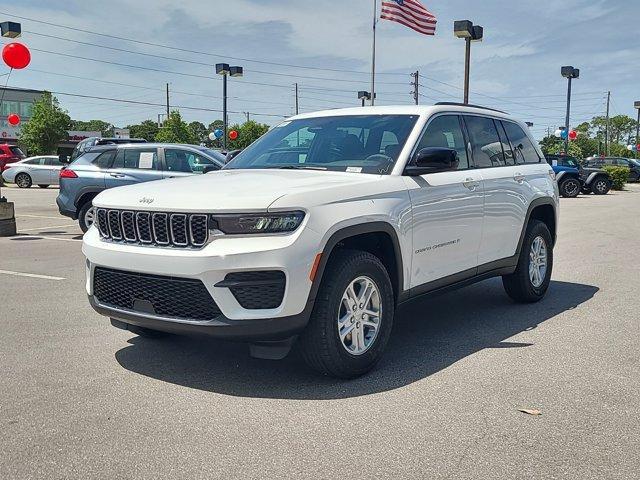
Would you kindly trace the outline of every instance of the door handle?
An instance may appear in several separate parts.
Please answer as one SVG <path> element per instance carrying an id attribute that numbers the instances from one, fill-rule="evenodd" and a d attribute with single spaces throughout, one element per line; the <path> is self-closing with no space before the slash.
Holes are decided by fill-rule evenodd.
<path id="1" fill-rule="evenodd" d="M 519 172 L 516 172 L 513 177 L 515 181 L 519 183 L 523 183 L 526 177 Z"/>
<path id="2" fill-rule="evenodd" d="M 464 182 L 462 183 L 464 187 L 472 191 L 474 191 L 480 184 L 480 183 L 472 178 L 468 177 L 470 178 L 466 178 Z"/>
<path id="3" fill-rule="evenodd" d="M 110 173 L 110 177 L 111 176 L 115 178 L 121 178 L 125 177 L 125 175 L 120 173 Z"/>

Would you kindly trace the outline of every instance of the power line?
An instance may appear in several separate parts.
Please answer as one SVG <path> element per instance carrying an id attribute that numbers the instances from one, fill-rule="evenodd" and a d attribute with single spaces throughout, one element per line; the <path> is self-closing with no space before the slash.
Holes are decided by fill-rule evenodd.
<path id="1" fill-rule="evenodd" d="M 34 35 L 61 40 L 74 43 L 106 49 L 114 51 L 155 58 L 189 64 L 204 66 L 210 68 L 214 66 L 210 63 L 208 63 L 180 58 L 143 52 L 88 42 L 36 32 L 25 30 L 24 33 L 28 33 Z M 357 80 L 352 80 L 332 78 L 312 76 L 299 75 L 288 73 L 271 72 L 251 69 L 245 69 L 245 71 L 257 74 L 306 79 L 327 81 L 359 84 L 363 82 Z M 397 82 L 377 82 L 381 84 L 394 85 L 402 85 L 405 83 Z"/>
<path id="2" fill-rule="evenodd" d="M 12 14 L 7 12 L 0 12 L 1 16 L 2 15 L 69 30 L 124 41 L 150 46 L 168 49 L 185 53 L 189 53 L 222 59 L 228 59 L 238 61 L 283 67 L 295 68 L 343 73 L 348 73 L 370 75 L 370 72 L 343 69 L 309 66 L 267 61 L 237 57 L 189 49 L 153 42 L 146 41 L 88 30 L 36 19 Z M 404 73 L 388 72 L 379 72 L 380 75 L 405 75 Z"/>

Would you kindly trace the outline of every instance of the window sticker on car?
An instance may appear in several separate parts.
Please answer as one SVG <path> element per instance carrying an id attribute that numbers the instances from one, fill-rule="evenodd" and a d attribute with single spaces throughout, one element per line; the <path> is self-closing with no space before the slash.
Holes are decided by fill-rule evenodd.
<path id="1" fill-rule="evenodd" d="M 152 169 L 153 167 L 153 161 L 154 153 L 152 152 L 141 152 L 140 155 L 138 168 L 143 169 Z"/>
<path id="2" fill-rule="evenodd" d="M 362 167 L 357 167 L 351 166 L 353 167 L 348 167 L 346 168 L 346 172 L 353 173 L 361 173 L 362 171 Z"/>
<path id="3" fill-rule="evenodd" d="M 558 166 L 558 160 L 552 160 L 552 166 Z"/>

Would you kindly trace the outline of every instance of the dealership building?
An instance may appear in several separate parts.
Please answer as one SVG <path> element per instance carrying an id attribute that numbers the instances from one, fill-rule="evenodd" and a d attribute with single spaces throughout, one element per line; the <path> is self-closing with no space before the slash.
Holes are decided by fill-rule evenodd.
<path id="1" fill-rule="evenodd" d="M 0 96 L 3 96 L 0 112 L 0 143 L 7 143 L 13 145 L 17 144 L 21 126 L 30 120 L 32 114 L 34 102 L 40 98 L 44 92 L 39 90 L 25 89 L 9 87 L 4 88 L 0 86 Z M 85 131 L 69 131 L 67 139 L 62 140 L 58 146 L 58 153 L 69 155 L 79 141 L 89 137 L 102 137 L 101 132 Z M 8 123 L 7 116 L 12 113 L 18 114 L 21 121 L 19 126 L 12 126 Z"/>

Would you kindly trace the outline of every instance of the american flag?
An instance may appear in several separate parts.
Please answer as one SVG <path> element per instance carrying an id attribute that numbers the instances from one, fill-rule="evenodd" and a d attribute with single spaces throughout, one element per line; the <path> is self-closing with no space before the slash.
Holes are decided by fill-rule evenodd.
<path id="1" fill-rule="evenodd" d="M 428 35 L 435 35 L 437 18 L 431 13 L 421 4 L 419 0 L 392 0 L 392 1 L 382 1 L 382 9 L 381 18 L 399 23 L 423 34 Z"/>

